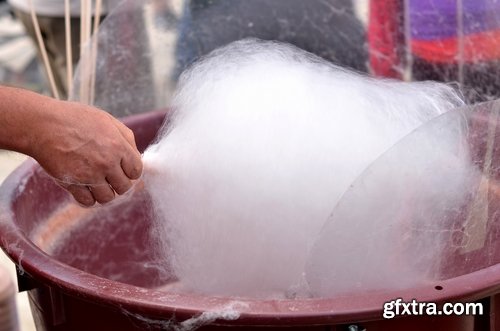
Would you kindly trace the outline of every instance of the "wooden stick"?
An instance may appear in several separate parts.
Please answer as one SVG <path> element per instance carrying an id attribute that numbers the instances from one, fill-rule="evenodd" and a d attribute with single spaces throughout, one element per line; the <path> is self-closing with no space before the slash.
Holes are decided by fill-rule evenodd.
<path id="1" fill-rule="evenodd" d="M 40 50 L 45 68 L 47 72 L 48 77 L 53 96 L 57 99 L 60 99 L 60 97 L 56 86 L 52 69 L 50 66 L 46 49 L 45 44 L 42 37 L 40 28 L 36 14 L 34 8 L 32 0 L 29 0 L 30 11 L 33 24 L 37 40 Z"/>
<path id="2" fill-rule="evenodd" d="M 85 86 L 84 88 L 85 81 L 84 77 L 85 71 L 84 69 L 85 63 L 83 55 L 84 55 L 84 47 L 85 33 L 86 29 L 85 26 L 86 18 L 85 20 L 86 6 L 85 0 L 81 0 L 80 5 L 80 41 L 79 45 L 80 47 L 80 94 L 79 96 L 80 102 L 85 102 L 84 97 Z"/>
<path id="3" fill-rule="evenodd" d="M 87 45 L 90 37 L 91 28 L 92 6 L 91 0 L 81 0 L 81 22 L 80 61 L 80 101 L 84 103 L 89 103 L 89 85 L 90 81 L 89 68 L 89 56 L 84 56 L 85 45 Z"/>
<path id="4" fill-rule="evenodd" d="M 410 4 L 410 0 L 403 0 L 404 11 L 403 14 L 404 26 L 404 30 L 405 60 L 403 76 L 405 81 L 413 81 L 413 62 L 414 62 L 412 49 L 411 42 L 411 25 Z"/>
<path id="5" fill-rule="evenodd" d="M 85 29 L 85 21 L 84 17 L 86 9 L 85 0 L 81 0 L 80 5 L 80 58 L 82 58 L 83 52 L 83 45 Z"/>
<path id="6" fill-rule="evenodd" d="M 86 30 L 87 28 L 86 34 L 86 38 L 85 42 L 87 43 L 90 40 L 92 28 L 92 0 L 86 0 L 87 9 L 86 10 Z"/>
<path id="7" fill-rule="evenodd" d="M 457 34 L 458 50 L 458 55 L 457 53 L 458 61 L 458 75 L 457 79 L 461 88 L 464 83 L 464 46 L 465 48 L 464 41 L 465 36 L 464 25 L 464 15 L 463 0 L 457 0 L 456 7 L 457 5 L 456 12 L 457 29 L 456 34 Z"/>
<path id="8" fill-rule="evenodd" d="M 96 72 L 97 53 L 98 47 L 98 32 L 100 23 L 100 19 L 102 7 L 102 0 L 96 0 L 94 19 L 93 35 L 91 51 L 92 56 L 91 60 L 90 69 L 90 104 L 92 105 L 94 104 L 95 94 Z"/>
<path id="9" fill-rule="evenodd" d="M 72 51 L 72 45 L 71 26 L 70 5 L 69 0 L 65 0 L 65 32 L 66 52 L 66 56 L 67 84 L 68 96 L 72 92 L 73 86 L 73 74 Z"/>
<path id="10" fill-rule="evenodd" d="M 85 101 L 88 105 L 90 102 L 90 71 L 91 51 L 91 47 L 90 43 L 92 24 L 92 0 L 86 0 L 86 16 L 85 18 L 86 22 L 85 41 L 86 48 L 85 67 L 86 72 L 85 73 Z"/>

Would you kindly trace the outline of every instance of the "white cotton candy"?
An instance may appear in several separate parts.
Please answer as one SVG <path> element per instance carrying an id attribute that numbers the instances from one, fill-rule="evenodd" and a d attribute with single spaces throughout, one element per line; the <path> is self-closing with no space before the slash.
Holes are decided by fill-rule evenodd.
<path id="1" fill-rule="evenodd" d="M 182 74 L 172 106 L 173 114 L 157 140 L 144 154 L 146 186 L 153 199 L 157 215 L 157 227 L 164 246 L 165 257 L 185 290 L 218 295 L 265 297 L 281 297 L 295 293 L 308 295 L 304 275 L 309 252 L 340 198 L 359 175 L 381 154 L 418 126 L 463 103 L 451 87 L 434 82 L 410 83 L 375 79 L 340 68 L 293 46 L 281 43 L 248 39 L 232 43 L 211 53 Z"/>

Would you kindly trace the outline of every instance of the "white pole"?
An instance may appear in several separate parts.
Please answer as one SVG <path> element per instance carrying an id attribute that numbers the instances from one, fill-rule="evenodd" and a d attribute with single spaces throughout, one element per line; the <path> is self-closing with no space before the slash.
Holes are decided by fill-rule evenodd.
<path id="1" fill-rule="evenodd" d="M 72 47 L 71 24 L 70 7 L 69 0 L 65 0 L 65 31 L 66 53 L 66 58 L 67 80 L 67 85 L 68 95 L 70 94 L 73 88 L 73 74 L 72 51 Z"/>
<path id="2" fill-rule="evenodd" d="M 94 19 L 93 36 L 91 52 L 92 52 L 91 66 L 90 71 L 91 69 L 90 95 L 90 104 L 94 104 L 95 93 L 96 73 L 97 49 L 98 51 L 98 32 L 102 7 L 102 0 L 96 0 L 95 12 Z"/>

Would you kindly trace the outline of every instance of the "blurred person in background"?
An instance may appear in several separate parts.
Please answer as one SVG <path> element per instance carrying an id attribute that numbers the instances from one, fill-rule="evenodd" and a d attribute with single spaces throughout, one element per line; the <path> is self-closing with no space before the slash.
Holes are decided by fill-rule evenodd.
<path id="1" fill-rule="evenodd" d="M 275 40 L 289 43 L 310 52 L 339 65 L 363 72 L 367 70 L 367 58 L 365 28 L 356 15 L 354 5 L 352 0 L 243 0 L 191 0 L 185 2 L 183 13 L 180 19 L 180 30 L 176 53 L 178 64 L 177 76 L 187 66 L 200 57 L 219 47 L 240 39 L 251 37 L 267 40 Z"/>
<path id="2" fill-rule="evenodd" d="M 409 0 L 406 11 L 401 0 L 371 0 L 368 38 L 369 42 L 371 72 L 378 76 L 402 78 L 405 66 L 410 66 L 412 79 L 417 80 L 435 80 L 447 82 L 458 82 L 466 99 L 472 103 L 500 98 L 500 1 L 492 0 Z M 405 35 L 405 30 L 409 31 L 409 35 Z"/>

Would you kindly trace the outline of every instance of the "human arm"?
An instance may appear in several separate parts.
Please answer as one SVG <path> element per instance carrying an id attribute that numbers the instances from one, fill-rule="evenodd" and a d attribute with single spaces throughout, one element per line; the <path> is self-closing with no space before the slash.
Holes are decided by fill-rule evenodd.
<path id="1" fill-rule="evenodd" d="M 90 106 L 74 102 L 60 101 L 25 90 L 0 86 L 0 148 L 16 151 L 33 157 L 58 183 L 70 192 L 79 203 L 89 206 L 96 202 L 103 203 L 111 201 L 116 193 L 123 194 L 132 186 L 132 180 L 139 178 L 142 172 L 142 162 L 134 140 L 134 135 L 127 127 L 107 113 Z"/>

